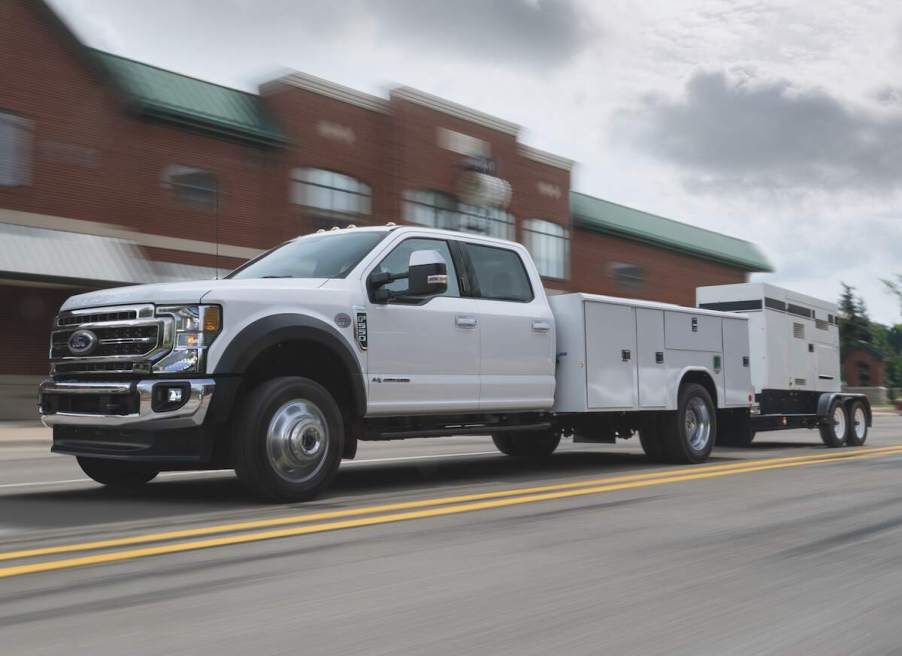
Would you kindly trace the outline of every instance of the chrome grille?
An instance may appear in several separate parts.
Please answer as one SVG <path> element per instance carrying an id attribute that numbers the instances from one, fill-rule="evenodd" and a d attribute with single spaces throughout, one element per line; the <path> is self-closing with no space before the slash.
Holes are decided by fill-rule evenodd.
<path id="1" fill-rule="evenodd" d="M 127 373 L 149 371 L 151 363 L 172 349 L 172 319 L 168 317 L 156 317 L 153 304 L 86 309 L 62 312 L 56 319 L 57 330 L 52 331 L 50 349 L 51 371 L 52 375 Z M 90 331 L 96 338 L 96 346 L 89 352 L 82 355 L 73 354 L 69 347 L 69 337 L 78 330 Z"/>

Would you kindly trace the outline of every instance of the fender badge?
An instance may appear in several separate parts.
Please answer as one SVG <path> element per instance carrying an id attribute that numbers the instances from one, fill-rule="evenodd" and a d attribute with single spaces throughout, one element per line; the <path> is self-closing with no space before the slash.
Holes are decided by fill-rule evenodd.
<path id="1" fill-rule="evenodd" d="M 339 313 L 334 316 L 334 321 L 337 326 L 341 328 L 348 328 L 351 324 L 351 319 L 349 315 L 345 313 Z"/>

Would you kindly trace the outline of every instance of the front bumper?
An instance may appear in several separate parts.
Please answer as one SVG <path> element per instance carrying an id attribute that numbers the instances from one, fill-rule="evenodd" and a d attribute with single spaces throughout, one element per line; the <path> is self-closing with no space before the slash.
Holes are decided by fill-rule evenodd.
<path id="1" fill-rule="evenodd" d="M 213 379 L 146 379 L 137 381 L 44 381 L 39 388 L 39 410 L 43 422 L 47 427 L 70 426 L 108 428 L 119 427 L 140 430 L 165 430 L 198 427 L 203 424 L 214 394 L 216 383 Z M 158 387 L 182 386 L 186 392 L 186 400 L 176 409 L 154 410 L 154 388 Z"/>

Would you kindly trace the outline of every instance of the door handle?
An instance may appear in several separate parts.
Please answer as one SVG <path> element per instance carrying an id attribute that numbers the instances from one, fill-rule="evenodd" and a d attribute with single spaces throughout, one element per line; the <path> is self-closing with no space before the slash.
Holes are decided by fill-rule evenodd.
<path id="1" fill-rule="evenodd" d="M 551 331 L 551 325 L 548 321 L 542 320 L 533 320 L 531 325 L 533 331 L 545 333 Z"/>
<path id="2" fill-rule="evenodd" d="M 476 328 L 478 323 L 476 318 L 469 316 L 456 316 L 455 321 L 457 326 L 463 328 Z"/>

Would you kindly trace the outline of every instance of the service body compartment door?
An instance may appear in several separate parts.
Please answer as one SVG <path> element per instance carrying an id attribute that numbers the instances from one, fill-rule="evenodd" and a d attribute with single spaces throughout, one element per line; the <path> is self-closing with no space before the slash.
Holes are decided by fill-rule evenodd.
<path id="1" fill-rule="evenodd" d="M 597 302 L 586 302 L 585 307 L 587 400 L 588 409 L 633 409 L 637 407 L 636 309 L 630 306 Z"/>
<path id="2" fill-rule="evenodd" d="M 722 347 L 721 318 L 716 316 L 673 311 L 666 311 L 665 316 L 666 347 L 670 349 L 704 351 L 720 351 Z"/>
<path id="3" fill-rule="evenodd" d="M 728 405 L 747 405 L 752 388 L 750 369 L 750 358 L 748 321 L 739 319 L 723 319 L 723 357 L 724 379 L 724 403 Z"/>
<path id="4" fill-rule="evenodd" d="M 667 384 L 667 370 L 664 360 L 665 345 L 664 328 L 664 311 L 637 307 L 636 311 L 637 333 L 638 387 L 639 406 L 643 408 L 666 407 L 668 393 Z"/>

